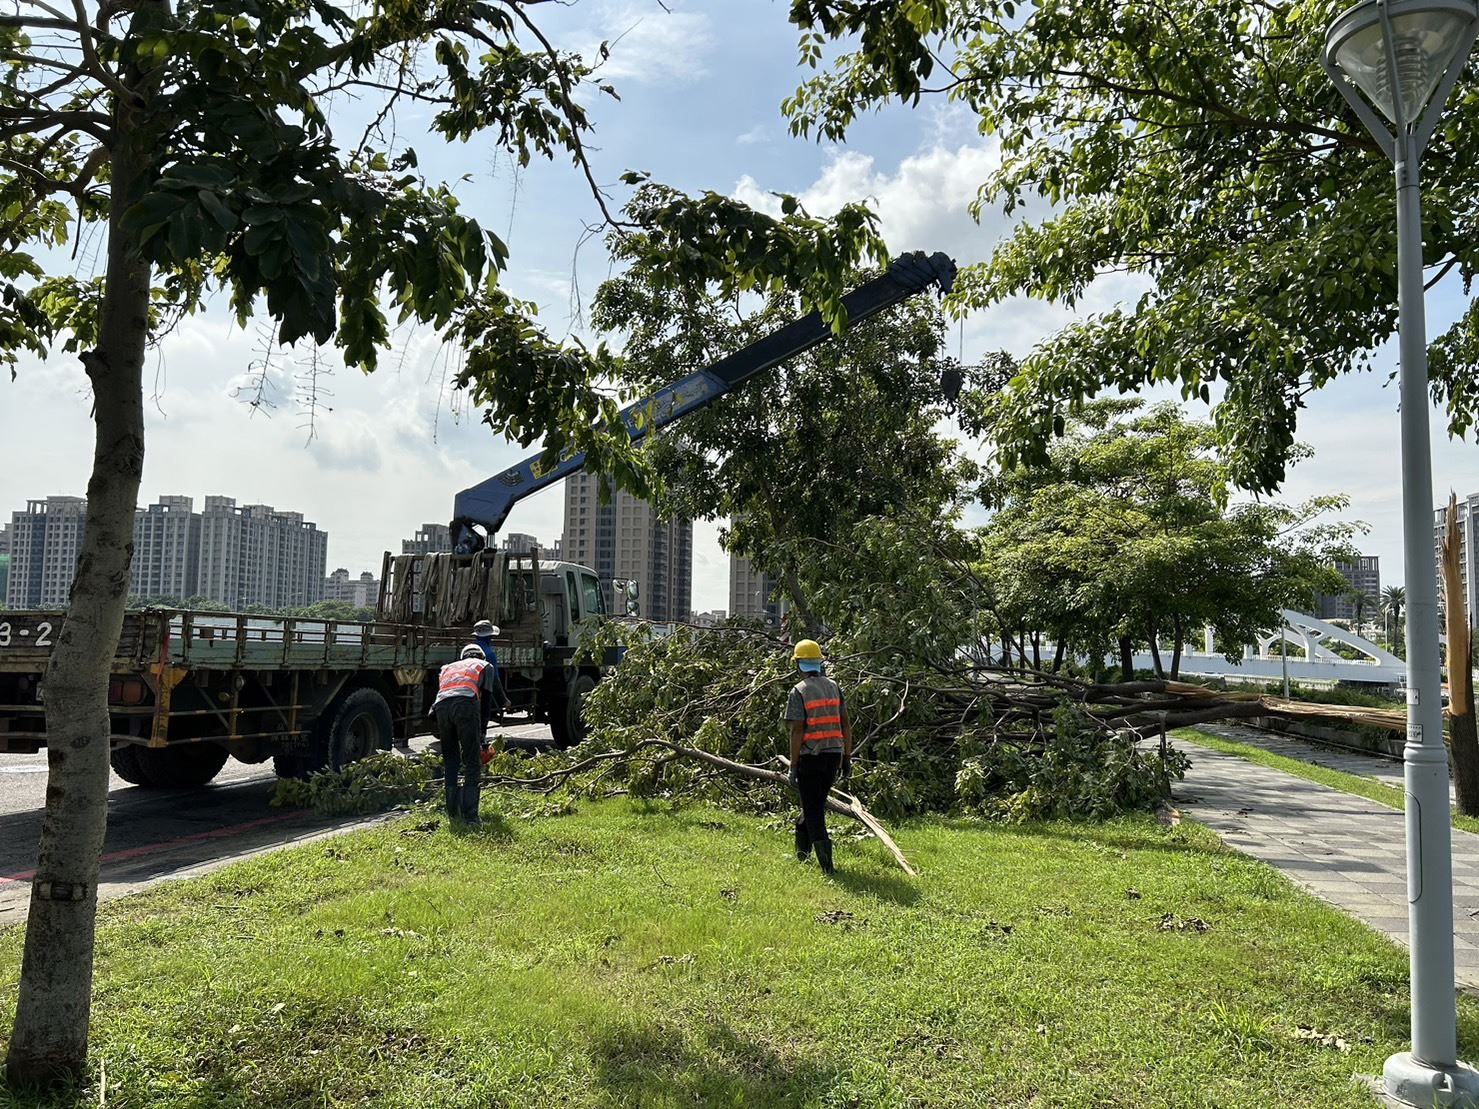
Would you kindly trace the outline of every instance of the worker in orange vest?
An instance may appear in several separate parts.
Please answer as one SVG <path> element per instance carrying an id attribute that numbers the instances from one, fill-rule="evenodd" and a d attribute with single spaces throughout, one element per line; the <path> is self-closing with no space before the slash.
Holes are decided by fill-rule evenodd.
<path id="1" fill-rule="evenodd" d="M 798 859 L 804 862 L 814 849 L 823 873 L 834 873 L 831 843 L 825 821 L 827 798 L 839 775 L 845 778 L 850 770 L 852 747 L 851 725 L 841 687 L 823 674 L 823 655 L 818 642 L 806 638 L 795 645 L 792 657 L 802 676 L 790 692 L 785 718 L 790 724 L 790 779 L 800 795 L 802 815 L 795 825 L 795 848 Z"/>
<path id="2" fill-rule="evenodd" d="M 445 665 L 440 669 L 438 694 L 432 705 L 443 755 L 446 808 L 450 819 L 477 826 L 482 765 L 480 754 L 481 744 L 498 695 L 495 674 L 480 646 L 474 643 L 462 647 L 459 660 Z"/>

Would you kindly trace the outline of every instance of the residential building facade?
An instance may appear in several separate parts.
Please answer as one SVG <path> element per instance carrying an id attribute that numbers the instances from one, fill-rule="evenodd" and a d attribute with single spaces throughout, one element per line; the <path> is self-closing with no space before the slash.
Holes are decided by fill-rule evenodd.
<path id="1" fill-rule="evenodd" d="M 85 527 L 86 498 L 66 496 L 52 496 L 44 499 L 28 501 L 25 511 L 13 513 L 9 529 L 10 563 L 5 595 L 7 607 L 13 609 L 36 608 L 64 608 L 68 604 Z"/>
<path id="2" fill-rule="evenodd" d="M 346 568 L 338 568 L 325 579 L 322 599 L 326 601 L 340 601 L 364 608 L 373 608 L 379 603 L 379 581 L 370 571 L 364 571 L 356 578 L 351 578 L 350 573 Z"/>
<path id="3" fill-rule="evenodd" d="M 658 622 L 685 622 L 691 611 L 692 577 L 692 520 L 684 519 L 663 520 L 652 505 L 624 491 L 612 491 L 606 504 L 602 504 L 600 478 L 581 472 L 565 480 L 565 523 L 559 557 L 592 568 L 600 579 L 608 612 L 620 612 L 611 586 L 614 579 L 636 580 L 639 584 L 639 608 L 641 617 Z"/>
<path id="4" fill-rule="evenodd" d="M 1359 593 L 1363 599 L 1361 605 L 1361 618 L 1363 623 L 1380 622 L 1380 606 L 1381 592 L 1379 556 L 1361 555 L 1352 563 L 1338 562 L 1334 567 L 1345 579 L 1350 589 L 1339 595 L 1317 595 L 1317 615 L 1322 619 L 1336 619 L 1353 622 L 1357 615 L 1357 607 L 1352 593 Z"/>
<path id="5" fill-rule="evenodd" d="M 131 594 L 152 599 L 167 598 L 182 601 L 199 593 L 199 575 L 201 516 L 193 511 L 193 499 L 186 496 L 161 496 L 154 504 L 136 511 L 134 530 L 134 548 L 131 566 Z"/>
<path id="6" fill-rule="evenodd" d="M 280 511 L 268 505 L 237 505 L 233 498 L 208 495 L 201 517 L 200 593 L 238 609 L 254 604 L 275 608 L 301 607 L 321 599 L 324 585 L 328 535 L 298 513 Z"/>
<path id="7" fill-rule="evenodd" d="M 778 627 L 788 609 L 787 599 L 776 595 L 777 582 L 769 575 L 757 569 L 748 558 L 730 553 L 730 568 L 729 612 L 732 617 L 757 621 L 769 627 Z"/>
<path id="8" fill-rule="evenodd" d="M 451 552 L 452 546 L 450 526 L 446 524 L 424 523 L 413 538 L 402 541 L 402 555 L 421 555 Z"/>

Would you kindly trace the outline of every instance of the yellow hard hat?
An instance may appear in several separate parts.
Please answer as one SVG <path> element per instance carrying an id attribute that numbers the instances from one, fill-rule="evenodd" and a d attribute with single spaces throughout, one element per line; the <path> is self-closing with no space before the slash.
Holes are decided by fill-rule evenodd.
<path id="1" fill-rule="evenodd" d="M 819 644 L 813 639 L 803 639 L 795 644 L 791 661 L 820 661 L 824 658 Z"/>

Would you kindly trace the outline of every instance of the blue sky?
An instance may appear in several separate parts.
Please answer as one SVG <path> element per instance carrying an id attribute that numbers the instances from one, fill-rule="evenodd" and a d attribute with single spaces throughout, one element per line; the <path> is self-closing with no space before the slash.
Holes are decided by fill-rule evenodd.
<path id="1" fill-rule="evenodd" d="M 892 249 L 946 250 L 963 263 L 983 258 L 1006 228 L 999 218 L 974 224 L 965 209 L 996 156 L 968 117 L 938 104 L 866 117 L 843 149 L 789 138 L 778 105 L 804 74 L 795 67 L 795 35 L 778 0 L 673 2 L 670 14 L 652 0 L 586 0 L 537 9 L 558 44 L 578 49 L 614 41 L 605 74 L 623 98 L 593 105 L 597 129 L 591 152 L 599 181 L 613 183 L 629 168 L 687 189 L 713 189 L 764 204 L 771 190 L 795 192 L 818 213 L 857 198 L 876 201 Z M 372 569 L 423 521 L 446 521 L 454 493 L 518 460 L 521 449 L 493 439 L 447 387 L 455 357 L 425 331 L 401 331 L 395 352 L 371 378 L 340 369 L 324 381 L 331 395 L 311 443 L 292 395 L 303 352 L 277 352 L 271 374 L 277 406 L 270 418 L 255 413 L 239 396 L 244 377 L 265 351 L 255 327 L 241 332 L 218 307 L 178 327 L 151 357 L 149 439 L 142 496 L 223 494 L 303 512 L 330 533 L 329 568 Z M 396 128 L 417 149 L 426 175 L 453 181 L 468 210 L 510 243 L 510 287 L 540 304 L 544 321 L 557 335 L 579 326 L 571 314 L 571 276 L 587 299 L 608 270 L 600 242 L 577 246 L 596 212 L 583 181 L 568 163 L 540 164 L 517 173 L 489 143 L 447 147 L 425 135 L 425 116 L 402 110 Z M 1374 526 L 1364 547 L 1382 557 L 1384 581 L 1399 581 L 1400 553 L 1395 390 L 1381 388 L 1395 351 L 1378 360 L 1384 372 L 1343 381 L 1312 398 L 1300 436 L 1317 450 L 1291 477 L 1289 497 L 1344 491 L 1353 498 L 1351 515 Z M 59 353 L 44 363 L 24 362 L 15 383 L 0 382 L 0 514 L 22 507 L 27 498 L 84 491 L 91 456 L 90 400 L 77 362 Z M 961 335 L 967 357 L 1001 347 L 1020 354 L 1070 315 L 1058 307 L 1034 302 L 1007 305 L 964 322 Z M 727 559 L 717 547 L 716 523 L 698 523 L 695 538 L 694 607 L 701 610 L 727 605 Z M 1434 420 L 1435 488 L 1479 492 L 1479 454 L 1471 444 L 1450 443 Z M 557 488 L 516 508 L 506 528 L 551 539 L 561 531 L 562 498 Z M 1430 302 L 1431 331 L 1456 317 L 1462 302 L 1456 288 L 1439 290 Z M 1108 281 L 1080 309 L 1093 312 L 1134 293 L 1133 284 Z M 332 118 L 347 134 L 364 107 L 341 102 Z"/>

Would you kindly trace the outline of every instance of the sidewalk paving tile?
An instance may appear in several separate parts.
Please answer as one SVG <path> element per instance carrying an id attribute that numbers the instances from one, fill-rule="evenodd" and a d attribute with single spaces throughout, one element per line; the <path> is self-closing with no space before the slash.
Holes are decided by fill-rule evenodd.
<path id="1" fill-rule="evenodd" d="M 1176 790 L 1176 803 L 1192 817 L 1214 829 L 1228 845 L 1277 868 L 1301 886 L 1405 946 L 1407 941 L 1405 817 L 1402 812 L 1286 773 L 1207 749 L 1178 738 L 1177 744 L 1190 755 L 1192 766 Z M 1479 991 L 1479 835 L 1453 830 L 1455 973 L 1459 984 Z M 1231 738 L 1254 743 L 1290 757 L 1401 784 L 1401 764 L 1342 752 L 1333 752 L 1240 729 Z"/>

